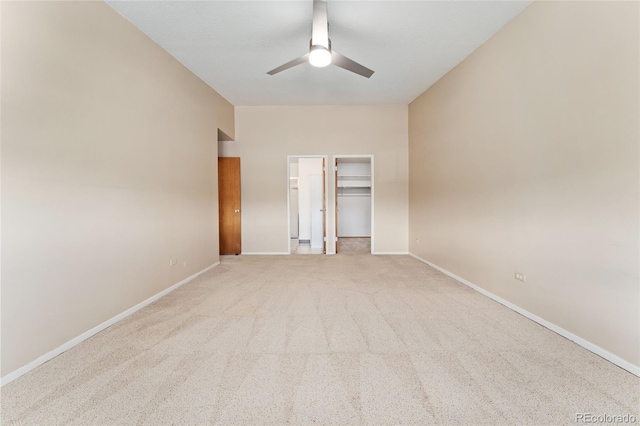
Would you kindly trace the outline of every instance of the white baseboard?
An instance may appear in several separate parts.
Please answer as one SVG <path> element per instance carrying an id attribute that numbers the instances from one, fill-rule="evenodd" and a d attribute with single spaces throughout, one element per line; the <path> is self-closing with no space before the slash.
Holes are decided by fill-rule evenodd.
<path id="1" fill-rule="evenodd" d="M 406 252 L 373 252 L 370 254 L 375 255 L 408 255 L 409 253 L 405 251 Z"/>
<path id="2" fill-rule="evenodd" d="M 195 278 L 220 264 L 220 261 L 211 265 L 147 299 L 106 321 L 59 346 L 24 366 L 19 368 L 8 374 L 0 379 L 0 387 L 5 385 L 13 381 L 32 370 L 75 346 L 103 330 L 131 315 L 137 311 L 157 300 Z"/>
<path id="3" fill-rule="evenodd" d="M 286 252 L 243 252 L 240 254 L 245 255 L 289 255 L 292 253 Z"/>
<path id="4" fill-rule="evenodd" d="M 636 376 L 640 377 L 640 367 L 635 365 L 576 335 L 502 298 L 430 262 L 410 252 L 409 255 L 460 282 L 497 302 L 518 313 L 568 339 L 599 356 L 628 371 Z"/>

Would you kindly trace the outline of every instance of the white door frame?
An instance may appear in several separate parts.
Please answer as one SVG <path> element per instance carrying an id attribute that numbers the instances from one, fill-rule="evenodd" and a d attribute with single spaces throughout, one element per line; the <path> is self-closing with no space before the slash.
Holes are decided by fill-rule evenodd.
<path id="1" fill-rule="evenodd" d="M 371 238 L 371 254 L 375 254 L 374 222 L 375 191 L 374 188 L 375 183 L 374 162 L 374 155 L 334 155 L 333 158 L 334 159 L 332 167 L 332 175 L 335 180 L 335 171 L 333 168 L 335 165 L 335 160 L 342 158 L 357 158 L 370 159 L 371 169 L 371 232 L 370 230 Z M 333 209 L 336 217 L 337 215 L 337 208 L 336 204 L 337 200 L 337 192 L 333 198 Z M 336 225 L 334 222 L 334 239 L 337 248 L 338 230 Z M 337 186 L 336 182 L 334 182 L 334 188 Z"/>
<path id="2" fill-rule="evenodd" d="M 291 159 L 298 158 L 324 158 L 325 162 L 325 172 L 324 170 L 325 180 L 324 202 L 325 208 L 325 224 L 324 222 L 325 230 L 326 245 L 328 248 L 328 236 L 327 238 L 329 216 L 326 208 L 329 206 L 328 200 L 329 190 L 329 155 L 287 155 L 287 229 L 287 250 L 288 254 L 291 254 L 291 228 L 290 183 L 290 167 Z"/>

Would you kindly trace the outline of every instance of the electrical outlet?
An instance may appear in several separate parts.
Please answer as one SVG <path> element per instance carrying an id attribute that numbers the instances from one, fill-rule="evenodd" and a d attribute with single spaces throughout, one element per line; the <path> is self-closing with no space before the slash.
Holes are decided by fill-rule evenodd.
<path id="1" fill-rule="evenodd" d="M 419 239 L 417 238 L 415 240 L 417 245 L 418 243 L 419 245 Z"/>
<path id="2" fill-rule="evenodd" d="M 170 259 L 170 266 L 175 266 L 177 263 L 177 259 Z"/>
<path id="3" fill-rule="evenodd" d="M 526 275 L 524 273 L 518 272 L 516 270 L 515 275 L 515 279 L 524 282 L 526 282 Z"/>

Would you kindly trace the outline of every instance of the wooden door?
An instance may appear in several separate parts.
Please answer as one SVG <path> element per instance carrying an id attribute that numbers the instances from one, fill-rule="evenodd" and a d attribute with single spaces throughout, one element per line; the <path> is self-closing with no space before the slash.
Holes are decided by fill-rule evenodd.
<path id="1" fill-rule="evenodd" d="M 241 254 L 241 229 L 240 178 L 240 157 L 219 157 L 218 163 L 219 217 L 219 225 L 220 255 Z"/>

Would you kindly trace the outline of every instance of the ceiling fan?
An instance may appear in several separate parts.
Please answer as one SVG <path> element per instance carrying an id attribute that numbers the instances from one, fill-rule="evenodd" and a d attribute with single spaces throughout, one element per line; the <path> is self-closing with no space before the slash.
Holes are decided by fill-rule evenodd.
<path id="1" fill-rule="evenodd" d="M 365 77 L 370 78 L 374 71 L 367 68 L 348 58 L 332 49 L 331 42 L 328 36 L 328 28 L 327 5 L 326 1 L 318 0 L 313 0 L 313 9 L 312 36 L 308 53 L 270 71 L 266 74 L 273 75 L 308 61 L 312 65 L 316 67 L 324 67 L 332 64 Z"/>

